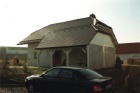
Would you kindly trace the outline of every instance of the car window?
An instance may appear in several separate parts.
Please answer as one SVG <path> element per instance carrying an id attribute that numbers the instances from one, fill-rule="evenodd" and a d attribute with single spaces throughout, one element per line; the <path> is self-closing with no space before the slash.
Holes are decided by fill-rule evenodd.
<path id="1" fill-rule="evenodd" d="M 43 75 L 46 77 L 57 77 L 59 73 L 60 69 L 52 69 L 50 70 Z"/>
<path id="2" fill-rule="evenodd" d="M 87 79 L 92 79 L 101 78 L 103 76 L 98 73 L 92 70 L 88 69 L 80 69 L 79 71 L 83 76 L 84 77 Z"/>
<path id="3" fill-rule="evenodd" d="M 77 80 L 87 80 L 85 76 L 80 73 L 75 72 L 77 73 L 74 75 L 74 78 Z"/>
<path id="4" fill-rule="evenodd" d="M 69 79 L 73 79 L 73 71 L 68 69 L 63 69 L 60 74 L 60 77 L 63 78 Z"/>

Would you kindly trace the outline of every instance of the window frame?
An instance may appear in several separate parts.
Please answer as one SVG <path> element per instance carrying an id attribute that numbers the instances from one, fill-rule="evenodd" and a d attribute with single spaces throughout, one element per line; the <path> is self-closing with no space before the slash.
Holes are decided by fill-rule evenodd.
<path id="1" fill-rule="evenodd" d="M 61 71 L 61 69 L 59 68 L 54 68 L 49 70 L 43 74 L 44 77 L 58 77 Z M 58 70 L 58 72 L 56 76 L 51 75 L 53 76 L 50 75 L 50 76 L 47 74 L 49 73 L 54 70 Z"/>
<path id="2" fill-rule="evenodd" d="M 60 73 L 59 74 L 59 78 L 72 80 L 75 80 L 75 74 L 73 70 L 69 69 L 61 69 Z M 72 72 L 72 77 L 70 78 L 61 76 L 61 75 L 64 70 Z"/>

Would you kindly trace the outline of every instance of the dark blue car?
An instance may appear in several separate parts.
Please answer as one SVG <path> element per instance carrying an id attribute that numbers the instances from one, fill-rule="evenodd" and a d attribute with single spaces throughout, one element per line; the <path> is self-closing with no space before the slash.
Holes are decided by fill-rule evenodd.
<path id="1" fill-rule="evenodd" d="M 26 78 L 25 83 L 26 87 L 29 92 L 30 93 L 112 93 L 114 88 L 113 87 L 112 82 L 112 78 L 108 77 L 105 77 L 92 70 L 84 68 L 72 67 L 55 67 L 48 70 L 44 73 L 41 75 L 33 75 Z"/>

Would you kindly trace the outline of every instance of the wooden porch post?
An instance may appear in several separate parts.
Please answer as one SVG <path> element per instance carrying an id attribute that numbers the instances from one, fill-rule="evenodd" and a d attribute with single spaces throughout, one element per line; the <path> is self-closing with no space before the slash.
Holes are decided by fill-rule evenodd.
<path id="1" fill-rule="evenodd" d="M 85 53 L 86 53 L 86 50 L 83 48 L 80 49 Z"/>
<path id="2" fill-rule="evenodd" d="M 66 56 L 66 66 L 69 66 L 69 54 L 71 50 L 72 49 L 64 49 L 63 51 L 65 52 Z"/>
<path id="3" fill-rule="evenodd" d="M 39 57 L 42 51 L 43 50 L 38 50 L 38 59 L 37 66 L 39 69 Z"/>
<path id="4" fill-rule="evenodd" d="M 53 67 L 53 55 L 55 51 L 56 50 L 48 50 L 49 54 L 50 54 L 51 62 L 51 67 Z"/>
<path id="5" fill-rule="evenodd" d="M 87 66 L 89 69 L 89 45 L 86 46 L 87 54 Z"/>
<path id="6" fill-rule="evenodd" d="M 105 67 L 106 66 L 105 61 L 105 46 L 103 46 L 103 66 Z"/>

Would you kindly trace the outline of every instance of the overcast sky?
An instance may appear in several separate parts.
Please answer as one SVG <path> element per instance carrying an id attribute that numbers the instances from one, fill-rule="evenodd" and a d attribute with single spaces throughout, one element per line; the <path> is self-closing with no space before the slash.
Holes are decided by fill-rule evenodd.
<path id="1" fill-rule="evenodd" d="M 90 14 L 95 14 L 97 19 L 112 27 L 115 35 L 119 43 L 123 43 L 140 42 L 140 0 L 0 0 L 0 46 L 16 46 L 16 44 L 25 38 L 33 32 L 37 30 L 50 24 L 67 21 L 86 17 L 89 17 Z"/>

